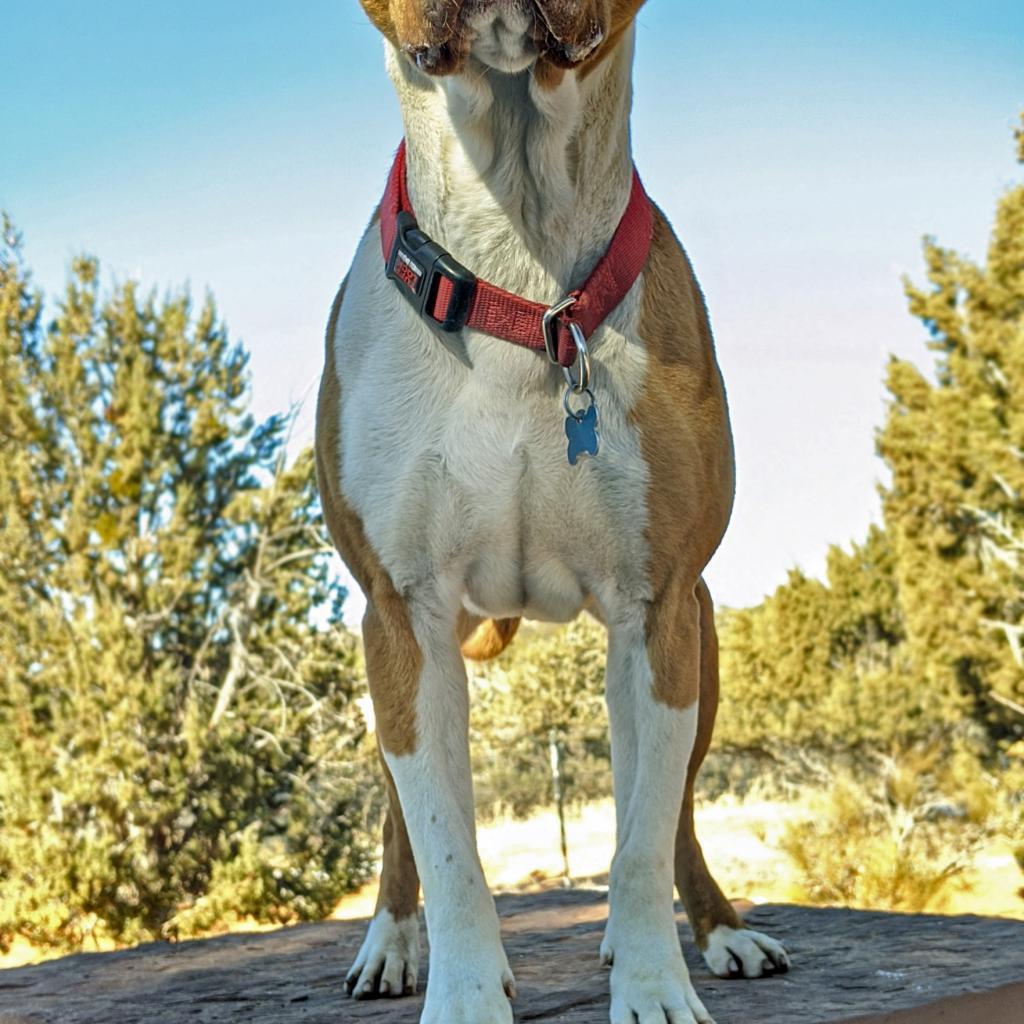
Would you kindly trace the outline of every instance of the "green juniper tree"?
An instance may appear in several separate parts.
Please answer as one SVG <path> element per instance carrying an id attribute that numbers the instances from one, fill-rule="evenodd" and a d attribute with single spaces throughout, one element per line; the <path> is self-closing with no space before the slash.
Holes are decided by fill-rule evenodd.
<path id="1" fill-rule="evenodd" d="M 823 583 L 795 570 L 778 590 L 755 608 L 721 613 L 722 710 L 716 730 L 716 747 L 757 753 L 776 760 L 796 750 L 812 750 L 824 754 L 853 751 L 866 745 L 885 745 L 915 736 L 922 727 L 919 686 L 906 673 L 901 644 L 903 637 L 902 618 L 893 574 L 892 555 L 885 533 L 875 526 L 864 541 L 845 550 L 833 545 L 828 554 L 826 579 Z"/>
<path id="2" fill-rule="evenodd" d="M 0 943 L 18 933 L 38 942 L 75 946 L 92 932 L 123 940 L 193 933 L 232 913 L 278 919 L 319 916 L 365 874 L 369 854 L 359 831 L 358 763 L 351 756 L 364 728 L 353 699 L 358 677 L 353 638 L 333 625 L 344 594 L 329 570 L 329 548 L 321 534 L 311 455 L 285 463 L 287 416 L 256 424 L 247 412 L 247 356 L 229 340 L 209 300 L 196 310 L 184 292 L 161 301 L 129 282 L 102 298 L 97 263 L 78 259 L 52 324 L 45 324 L 11 225 L 5 221 L 0 266 L 0 772 Z"/>
<path id="3" fill-rule="evenodd" d="M 963 740 L 990 754 L 1019 738 L 1024 721 L 1024 333 L 1024 187 L 1009 189 L 999 202 L 986 264 L 981 267 L 929 240 L 924 244 L 929 286 L 906 285 L 911 312 L 925 324 L 936 359 L 932 380 L 909 361 L 892 359 L 888 374 L 890 404 L 877 446 L 892 476 L 883 490 L 883 524 L 848 551 L 832 547 L 824 584 L 795 571 L 778 591 L 757 607 L 722 616 L 723 711 L 718 730 L 721 740 L 748 749 L 790 745 L 830 752 L 862 746 L 893 750 L 917 742 Z"/>
<path id="4" fill-rule="evenodd" d="M 1001 741 L 1020 734 L 1024 686 L 1020 641 L 1024 625 L 1024 580 L 1020 543 L 1024 532 L 1024 184 L 1009 189 L 999 201 L 985 265 L 980 266 L 930 240 L 925 245 L 928 287 L 906 284 L 911 311 L 925 323 L 936 360 L 933 381 L 906 360 L 892 360 L 889 370 L 890 409 L 878 446 L 891 472 L 891 482 L 883 491 L 885 525 L 892 544 L 910 654 L 922 686 L 943 695 L 958 711 L 979 723 L 990 737 Z M 1024 163 L 1024 132 L 1022 128 L 1019 155 Z"/>
<path id="5" fill-rule="evenodd" d="M 911 312 L 927 327 L 935 372 L 926 375 L 909 361 L 892 359 L 888 373 L 889 406 L 877 447 L 892 476 L 882 491 L 884 524 L 851 550 L 831 549 L 825 583 L 797 573 L 758 607 L 725 614 L 722 628 L 723 704 L 718 738 L 741 751 L 796 752 L 802 772 L 824 790 L 816 817 L 789 828 L 784 845 L 803 874 L 807 897 L 919 909 L 936 898 L 993 831 L 1014 841 L 1024 864 L 1020 795 L 1024 769 L 1024 317 L 1024 184 L 1000 198 L 985 265 L 978 265 L 928 239 L 925 244 L 927 286 L 905 285 Z M 1024 163 L 1024 120 L 1019 155 Z"/>

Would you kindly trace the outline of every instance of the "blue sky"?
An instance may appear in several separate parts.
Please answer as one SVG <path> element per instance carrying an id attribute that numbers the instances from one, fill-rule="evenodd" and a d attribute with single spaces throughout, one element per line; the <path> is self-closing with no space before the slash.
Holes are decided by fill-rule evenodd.
<path id="1" fill-rule="evenodd" d="M 1024 102 L 1024 3 L 1016 2 L 798 2 L 690 4 L 676 0 L 649 0 L 639 20 L 633 145 L 647 187 L 675 222 L 707 294 L 733 410 L 739 472 L 734 525 L 708 576 L 721 602 L 752 603 L 781 582 L 793 564 L 820 573 L 828 543 L 859 537 L 877 513 L 876 485 L 884 470 L 873 454 L 873 431 L 883 416 L 883 366 L 890 351 L 925 361 L 922 330 L 904 311 L 900 274 L 921 277 L 920 239 L 926 232 L 971 255 L 982 257 L 995 200 L 1019 175 L 1010 134 Z M 161 288 L 184 284 L 214 291 L 228 326 L 251 350 L 256 412 L 270 413 L 308 395 L 318 376 L 327 308 L 379 193 L 402 126 L 382 65 L 382 46 L 355 1 L 142 4 L 108 0 L 96 5 L 40 0 L 4 12 L 5 101 L 0 106 L 0 204 L 17 219 L 39 284 L 51 293 L 60 287 L 71 256 L 83 250 L 100 256 L 109 281 L 133 276 Z M 308 412 L 300 424 L 299 439 L 312 435 Z"/>

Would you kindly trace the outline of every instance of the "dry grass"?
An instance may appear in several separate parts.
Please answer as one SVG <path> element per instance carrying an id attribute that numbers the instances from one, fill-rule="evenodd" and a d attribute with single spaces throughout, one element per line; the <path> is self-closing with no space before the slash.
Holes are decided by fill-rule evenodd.
<path id="1" fill-rule="evenodd" d="M 827 902 L 808 894 L 805 873 L 784 850 L 788 834 L 818 817 L 820 791 L 811 791 L 798 800 L 783 800 L 722 798 L 698 810 L 698 833 L 708 861 L 727 895 L 757 903 L 776 902 L 818 903 Z M 541 888 L 561 884 L 561 869 L 557 818 L 554 811 L 544 811 L 524 820 L 498 818 L 479 829 L 480 854 L 491 887 L 496 891 Z M 1016 893 L 1022 882 L 1009 839 L 993 839 L 979 843 L 958 877 L 951 879 L 940 903 L 927 909 L 952 914 L 971 913 L 1024 919 L 1024 901 Z M 567 822 L 570 863 L 574 881 L 605 882 L 614 844 L 614 809 L 611 800 L 592 803 L 576 810 Z M 349 920 L 368 916 L 373 910 L 377 887 L 371 886 L 341 903 L 335 916 Z M 859 905 L 893 910 L 883 893 Z M 812 860 L 808 869 L 813 873 L 819 867 Z"/>

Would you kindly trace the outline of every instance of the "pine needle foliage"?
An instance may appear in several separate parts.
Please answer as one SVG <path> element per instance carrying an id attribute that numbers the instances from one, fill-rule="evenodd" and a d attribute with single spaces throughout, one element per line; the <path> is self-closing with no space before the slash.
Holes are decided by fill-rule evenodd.
<path id="1" fill-rule="evenodd" d="M 793 570 L 788 581 L 758 607 L 720 614 L 722 701 L 716 732 L 716 748 L 755 752 L 777 761 L 789 750 L 811 750 L 831 754 L 889 746 L 894 742 L 909 741 L 934 728 L 941 715 L 931 715 L 931 700 L 909 670 L 903 648 L 904 628 L 893 571 L 892 552 L 885 531 L 872 527 L 864 543 L 830 550 L 824 583 Z"/>
<path id="2" fill-rule="evenodd" d="M 367 872 L 369 851 L 355 824 L 360 795 L 348 754 L 365 729 L 352 699 L 358 677 L 353 637 L 333 625 L 344 594 L 329 571 L 329 547 L 321 534 L 311 454 L 285 462 L 286 415 L 256 424 L 248 412 L 247 355 L 226 334 L 210 298 L 196 308 L 185 291 L 159 299 L 129 280 L 103 296 L 97 262 L 77 259 L 52 322 L 46 324 L 12 225 L 5 219 L 0 261 L 0 733 L 0 946 L 19 934 L 40 945 L 79 946 L 92 935 L 122 941 L 191 935 L 231 915 L 281 920 L 321 916 Z"/>
<path id="3" fill-rule="evenodd" d="M 910 657 L 922 683 L 979 723 L 996 742 L 1019 738 L 1024 721 L 1018 708 L 1024 703 L 1024 658 L 1020 641 L 1024 635 L 1024 183 L 1008 190 L 999 201 L 985 265 L 978 265 L 929 239 L 924 246 L 928 285 L 906 284 L 911 312 L 926 325 L 935 362 L 931 379 L 906 360 L 891 360 L 887 382 L 891 397 L 888 418 L 879 436 L 879 450 L 891 472 L 891 482 L 883 491 L 885 523 L 893 550 Z"/>

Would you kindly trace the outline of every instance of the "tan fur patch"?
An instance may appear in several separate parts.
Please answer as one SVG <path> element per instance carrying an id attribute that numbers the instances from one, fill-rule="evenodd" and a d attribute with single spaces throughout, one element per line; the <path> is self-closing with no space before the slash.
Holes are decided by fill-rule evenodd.
<path id="1" fill-rule="evenodd" d="M 645 0 L 540 0 L 537 7 L 543 14 L 537 21 L 535 41 L 542 55 L 535 68 L 534 74 L 541 88 L 554 88 L 559 82 L 561 77 L 554 74 L 557 69 L 576 69 L 583 79 L 612 53 L 631 24 Z M 573 52 L 587 45 L 599 30 L 602 42 L 583 60 L 574 59 Z"/>
<path id="2" fill-rule="evenodd" d="M 391 5 L 390 0 L 360 0 L 362 7 L 375 27 L 391 41 L 397 44 L 397 39 L 393 22 L 391 18 Z"/>
<path id="3" fill-rule="evenodd" d="M 532 73 L 535 82 L 542 91 L 551 92 L 557 89 L 561 85 L 567 70 L 541 56 L 535 63 Z"/>
<path id="4" fill-rule="evenodd" d="M 368 591 L 367 609 L 363 621 L 363 635 L 369 685 L 375 711 L 377 732 L 385 749 L 396 756 L 410 755 L 416 751 L 416 700 L 423 659 L 414 635 L 406 606 L 388 579 L 386 586 L 393 590 L 389 596 L 377 590 Z"/>
<path id="5" fill-rule="evenodd" d="M 380 885 L 375 912 L 375 916 L 383 909 L 389 911 L 396 922 L 417 914 L 419 895 L 419 879 L 408 834 L 397 791 L 389 768 L 381 750 L 379 759 L 383 769 L 389 802 L 389 807 L 383 830 L 383 846 Z"/>
<path id="6" fill-rule="evenodd" d="M 694 787 L 697 774 L 710 746 L 719 699 L 718 647 L 711 596 L 702 579 L 697 587 L 696 594 L 700 609 L 700 682 L 697 733 L 689 764 L 675 847 L 675 882 L 699 947 L 705 949 L 711 932 L 718 926 L 742 927 L 739 917 L 709 872 L 695 833 L 694 813 L 695 809 Z"/>
<path id="7" fill-rule="evenodd" d="M 403 44 L 412 46 L 429 45 L 442 45 L 451 39 L 459 29 L 464 0 L 391 0 L 390 7 L 392 21 L 397 35 Z"/>
<path id="8" fill-rule="evenodd" d="M 487 661 L 500 655 L 511 642 L 518 630 L 521 621 L 519 617 L 507 619 L 487 619 L 468 623 L 472 627 L 464 634 L 465 638 L 461 645 L 461 652 L 465 658 L 476 661 Z"/>
<path id="9" fill-rule="evenodd" d="M 732 449 L 724 389 L 717 364 L 704 301 L 686 255 L 660 210 L 656 210 L 651 253 L 644 274 L 639 335 L 648 353 L 644 387 L 632 413 L 649 473 L 647 538 L 651 554 L 650 577 L 654 594 L 647 620 L 648 652 L 654 675 L 655 699 L 678 710 L 691 706 L 698 697 L 699 610 L 695 593 L 702 570 L 719 544 L 731 512 L 734 484 Z"/>
<path id="10" fill-rule="evenodd" d="M 406 605 L 364 534 L 363 524 L 343 496 L 339 476 L 341 446 L 340 429 L 341 386 L 335 368 L 332 346 L 345 290 L 344 282 L 334 300 L 327 328 L 325 366 L 318 397 L 315 446 L 318 482 L 324 515 L 330 536 L 368 600 L 363 632 L 370 689 L 381 743 L 388 752 L 398 755 L 412 754 L 416 747 L 416 698 L 423 659 L 414 634 Z"/>
<path id="11" fill-rule="evenodd" d="M 646 0 L 611 0 L 608 27 L 604 42 L 580 68 L 580 79 L 585 78 L 603 62 L 616 48 Z"/>

